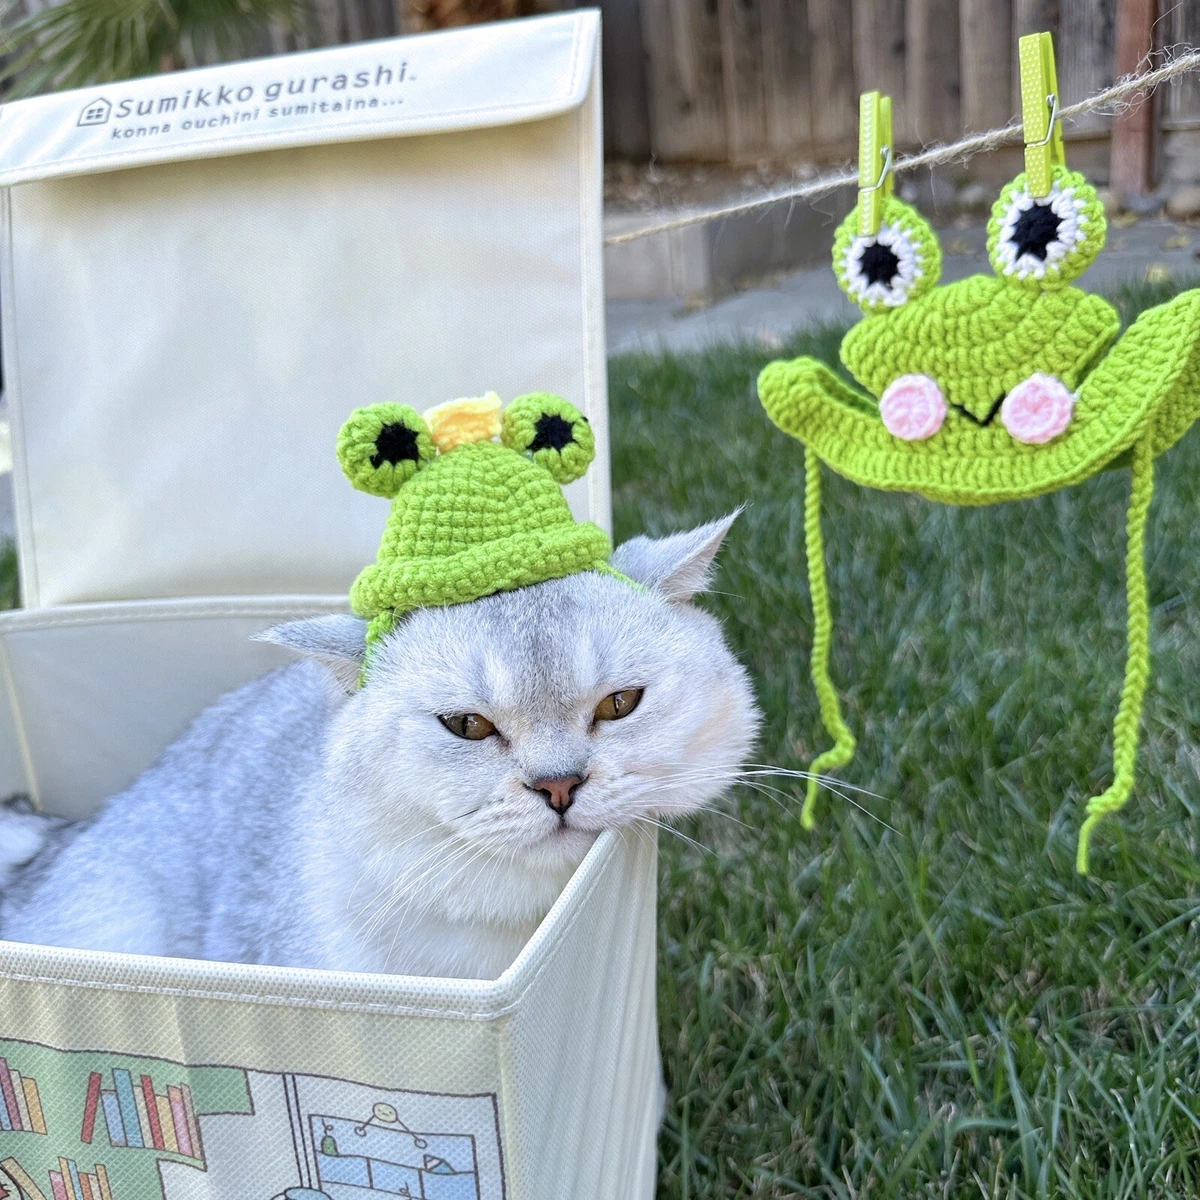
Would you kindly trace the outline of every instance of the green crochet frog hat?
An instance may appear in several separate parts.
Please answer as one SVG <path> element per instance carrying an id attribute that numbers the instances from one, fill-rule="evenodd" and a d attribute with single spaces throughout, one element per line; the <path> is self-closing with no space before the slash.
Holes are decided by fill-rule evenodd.
<path id="1" fill-rule="evenodd" d="M 582 476 L 595 455 L 594 435 L 586 418 L 562 397 L 537 392 L 515 399 L 501 415 L 501 399 L 491 392 L 486 397 L 449 402 L 423 417 L 411 407 L 384 403 L 356 410 L 341 429 L 337 447 L 339 463 L 355 488 L 393 501 L 376 562 L 363 569 L 350 590 L 352 610 L 369 621 L 368 647 L 392 630 L 399 615 L 416 608 L 456 604 L 587 570 L 617 574 L 607 565 L 612 543 L 597 525 L 575 521 L 560 486 Z"/>
<path id="2" fill-rule="evenodd" d="M 942 259 L 935 234 L 919 213 L 891 195 L 891 100 L 874 92 L 861 97 L 858 204 L 834 236 L 833 267 L 841 287 L 865 312 L 841 343 L 841 360 L 862 391 L 811 357 L 768 364 L 758 379 L 759 395 L 772 421 L 805 445 L 807 557 L 814 616 L 812 672 L 823 722 L 835 745 L 813 762 L 803 819 L 811 828 L 820 772 L 848 764 L 856 747 L 828 672 L 831 626 L 820 519 L 820 463 L 864 486 L 909 492 L 950 504 L 978 505 L 1037 496 L 1081 481 L 1104 469 L 1129 466 L 1132 478 L 1126 558 L 1128 657 L 1114 736 L 1114 779 L 1108 790 L 1090 800 L 1078 843 L 1077 869 L 1087 873 L 1089 837 L 1097 822 L 1123 805 L 1132 791 L 1141 706 L 1149 671 L 1149 631 L 1143 546 L 1155 462 L 1200 415 L 1200 288 L 1144 313 L 1118 341 L 1119 316 L 1109 303 L 1072 285 L 1104 247 L 1104 210 L 1087 179 L 1067 169 L 1061 135 L 1051 35 L 1033 34 L 1020 40 L 1026 170 L 1001 191 L 988 224 L 987 249 L 993 272 L 937 287 Z"/>

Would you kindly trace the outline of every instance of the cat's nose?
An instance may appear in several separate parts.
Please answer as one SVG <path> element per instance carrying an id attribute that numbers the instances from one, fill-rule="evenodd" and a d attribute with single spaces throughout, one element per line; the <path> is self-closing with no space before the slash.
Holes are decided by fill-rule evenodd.
<path id="1" fill-rule="evenodd" d="M 574 791 L 585 781 L 576 774 L 559 778 L 536 780 L 531 786 L 533 790 L 541 792 L 548 806 L 560 816 L 564 816 L 574 802 Z"/>

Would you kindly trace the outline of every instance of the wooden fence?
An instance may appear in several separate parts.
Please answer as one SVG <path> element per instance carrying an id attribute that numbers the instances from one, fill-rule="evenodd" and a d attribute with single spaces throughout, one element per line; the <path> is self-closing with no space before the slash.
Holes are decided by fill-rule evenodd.
<path id="1" fill-rule="evenodd" d="M 908 146 L 955 137 L 1006 123 L 1020 108 L 1015 44 L 1022 34 L 1047 29 L 1055 34 L 1060 91 L 1069 104 L 1113 81 L 1115 0 L 600 0 L 609 33 L 605 69 L 608 151 L 618 157 L 746 163 L 765 159 L 831 161 L 853 155 L 859 92 L 877 88 L 893 96 L 897 139 Z M 1200 0 L 1164 0 L 1154 36 L 1158 47 L 1200 42 Z M 1158 103 L 1164 131 L 1200 130 L 1200 84 L 1194 76 L 1169 88 Z M 1111 119 L 1095 116 L 1073 126 L 1071 137 L 1103 136 Z"/>

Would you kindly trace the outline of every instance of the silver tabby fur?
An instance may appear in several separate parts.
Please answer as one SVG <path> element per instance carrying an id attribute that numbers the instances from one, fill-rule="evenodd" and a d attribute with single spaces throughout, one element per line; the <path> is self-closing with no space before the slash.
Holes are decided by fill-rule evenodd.
<path id="1" fill-rule="evenodd" d="M 737 773 L 759 723 L 747 675 L 725 645 L 718 621 L 692 604 L 733 517 L 672 538 L 633 538 L 614 554 L 614 565 L 646 588 L 589 572 L 460 605 L 412 612 L 376 653 L 366 686 L 357 688 L 365 625 L 354 617 L 334 616 L 284 625 L 264 636 L 302 653 L 304 660 L 252 682 L 215 704 L 136 781 L 87 821 L 70 826 L 11 807 L 0 811 L 0 935 L 22 942 L 157 955 L 422 975 L 494 978 L 510 964 L 601 831 L 667 820 L 712 802 Z M 444 729 L 436 714 L 483 712 L 503 735 L 467 742 Z M 573 774 L 586 780 L 562 819 L 530 783 Z M 592 722 L 595 705 L 611 691 L 644 687 L 641 705 L 621 721 Z"/>

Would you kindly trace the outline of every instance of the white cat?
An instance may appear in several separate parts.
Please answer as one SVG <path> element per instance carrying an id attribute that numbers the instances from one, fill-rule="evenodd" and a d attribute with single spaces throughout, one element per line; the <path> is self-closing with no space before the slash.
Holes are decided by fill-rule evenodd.
<path id="1" fill-rule="evenodd" d="M 759 724 L 748 676 L 726 647 L 717 621 L 690 602 L 703 585 L 732 517 L 671 538 L 635 538 L 615 551 L 612 565 L 645 588 L 590 571 L 464 604 L 413 611 L 374 653 L 367 683 L 358 688 L 366 625 L 352 616 L 331 616 L 284 625 L 263 636 L 308 657 L 242 688 L 214 705 L 133 784 L 88 821 L 66 826 L 11 809 L 0 811 L 0 882 L 17 882 L 0 901 L 0 935 L 17 941 L 148 954 L 404 974 L 494 978 L 511 963 L 601 830 L 629 828 L 693 811 L 713 800 L 735 777 Z"/>

